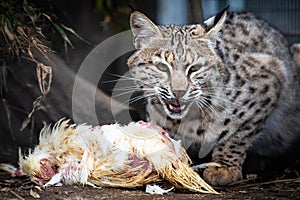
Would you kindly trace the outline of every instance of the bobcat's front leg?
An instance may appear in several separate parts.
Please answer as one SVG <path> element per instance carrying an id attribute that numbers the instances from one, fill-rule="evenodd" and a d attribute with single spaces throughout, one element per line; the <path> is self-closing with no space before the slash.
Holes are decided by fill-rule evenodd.
<path id="1" fill-rule="evenodd" d="M 254 136 L 258 134 L 257 130 L 253 130 L 253 132 L 246 134 L 239 134 L 234 136 L 224 143 L 217 145 L 214 149 L 212 156 L 212 161 L 217 163 L 221 165 L 221 167 L 212 166 L 205 169 L 203 175 L 205 180 L 212 185 L 218 186 L 223 186 L 242 179 L 242 165 L 246 156 L 246 150 L 249 146 L 249 142 L 253 140 Z M 246 139 L 247 139 L 247 143 L 241 141 Z M 247 138 L 242 138 L 246 136 Z"/>
<path id="2" fill-rule="evenodd" d="M 212 157 L 212 161 L 218 163 L 223 167 L 209 167 L 205 170 L 203 175 L 205 180 L 212 185 L 216 185 L 223 186 L 242 179 L 242 167 L 244 160 L 246 156 L 246 151 L 261 130 L 262 125 L 264 120 L 264 116 L 255 116 L 252 121 L 242 125 L 235 133 L 231 135 L 230 134 L 228 139 L 222 138 L 213 151 Z M 259 125 L 254 122 L 258 121 L 262 122 Z"/>
<path id="3" fill-rule="evenodd" d="M 231 183 L 242 179 L 242 172 L 240 167 L 234 166 L 228 167 L 226 166 L 222 167 L 209 167 L 206 169 L 205 170 L 203 175 L 205 180 L 210 184 L 216 186 L 223 186 L 227 185 Z"/>

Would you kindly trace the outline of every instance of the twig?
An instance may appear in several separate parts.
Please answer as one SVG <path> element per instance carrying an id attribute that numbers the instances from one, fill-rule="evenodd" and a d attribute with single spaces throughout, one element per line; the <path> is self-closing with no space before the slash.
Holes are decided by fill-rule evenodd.
<path id="1" fill-rule="evenodd" d="M 11 190 L 8 191 L 19 199 L 21 200 L 25 200 L 25 199 L 13 191 Z"/>
<path id="2" fill-rule="evenodd" d="M 253 181 L 253 179 L 241 179 L 243 180 L 236 181 L 232 183 L 231 183 L 227 186 L 234 186 L 249 182 L 249 181 Z"/>
<path id="3" fill-rule="evenodd" d="M 300 183 L 300 177 L 297 178 L 289 179 L 276 180 L 270 181 L 259 183 L 247 184 L 238 186 L 236 187 L 243 188 L 248 188 L 260 186 L 272 184 L 278 183 L 282 183 L 291 182 Z M 236 184 L 230 185 L 232 186 L 238 184 L 237 182 Z"/>

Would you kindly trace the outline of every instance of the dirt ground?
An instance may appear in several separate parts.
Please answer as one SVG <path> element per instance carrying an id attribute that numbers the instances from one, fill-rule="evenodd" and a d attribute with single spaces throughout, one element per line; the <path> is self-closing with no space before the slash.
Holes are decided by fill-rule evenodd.
<path id="1" fill-rule="evenodd" d="M 43 188 L 30 181 L 29 178 L 23 177 L 15 178 L 11 178 L 9 174 L 5 172 L 0 172 L 0 199 L 55 199 L 59 200 L 64 199 L 118 199 L 172 199 L 204 199 L 208 200 L 213 199 L 300 199 L 300 177 L 287 178 L 267 180 L 258 180 L 260 179 L 244 181 L 222 188 L 214 188 L 221 193 L 217 195 L 211 194 L 199 194 L 183 191 L 176 190 L 163 195 L 155 195 L 147 194 L 144 187 L 133 189 L 107 188 L 97 188 L 78 186 L 73 186 L 51 187 Z"/>

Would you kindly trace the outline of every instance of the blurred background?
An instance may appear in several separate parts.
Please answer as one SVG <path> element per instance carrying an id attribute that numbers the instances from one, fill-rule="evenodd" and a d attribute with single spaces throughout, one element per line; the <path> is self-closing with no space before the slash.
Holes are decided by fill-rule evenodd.
<path id="1" fill-rule="evenodd" d="M 296 0 L 180 0 L 150 0 L 146 1 L 134 0 L 30 0 L 14 0 L 6 1 L 0 1 L 1 28 L 0 43 L 0 134 L 0 162 L 17 162 L 17 151 L 20 146 L 23 150 L 38 143 L 38 134 L 44 123 L 54 123 L 63 117 L 72 118 L 72 89 L 76 73 L 85 58 L 93 48 L 106 39 L 118 33 L 129 29 L 129 17 L 131 12 L 135 10 L 141 11 L 158 24 L 180 24 L 197 23 L 216 14 L 230 4 L 230 11 L 246 11 L 251 12 L 264 19 L 277 28 L 286 36 L 290 44 L 300 41 L 300 1 Z M 115 120 L 111 114 L 109 98 L 115 83 L 105 83 L 111 80 L 118 79 L 113 74 L 121 75 L 127 72 L 126 60 L 132 52 L 117 59 L 107 68 L 106 72 L 99 82 L 98 87 L 95 106 L 100 124 L 113 123 Z M 143 108 L 143 100 L 132 105 L 131 115 L 134 120 L 145 119 Z M 88 116 L 84 96 L 79 103 L 84 121 L 88 123 Z M 82 84 L 87 91 L 93 90 L 93 86 L 89 85 L 89 80 L 82 78 Z M 120 116 L 122 116 L 122 105 L 120 104 Z"/>
<path id="2" fill-rule="evenodd" d="M 247 12 L 251 12 L 260 17 L 266 20 L 271 24 L 281 30 L 282 33 L 286 35 L 290 43 L 299 42 L 300 34 L 300 24 L 298 19 L 300 19 L 300 2 L 296 0 L 266 0 L 262 1 L 258 0 L 191 0 L 181 0 L 177 1 L 167 0 L 157 0 L 156 2 L 155 17 L 156 21 L 161 24 L 176 24 L 197 23 L 214 15 L 224 8 L 229 5 L 231 11 Z"/>

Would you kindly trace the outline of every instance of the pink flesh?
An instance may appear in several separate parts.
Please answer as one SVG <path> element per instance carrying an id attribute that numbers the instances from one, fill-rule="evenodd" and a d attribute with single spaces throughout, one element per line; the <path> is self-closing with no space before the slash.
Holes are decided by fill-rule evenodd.
<path id="1" fill-rule="evenodd" d="M 98 129 L 101 129 L 101 126 L 99 125 L 97 126 L 93 126 L 89 128 L 91 131 L 94 131 Z"/>
<path id="2" fill-rule="evenodd" d="M 20 167 L 18 168 L 10 174 L 12 175 L 10 176 L 15 177 L 20 177 L 26 175 Z"/>
<path id="3" fill-rule="evenodd" d="M 128 156 L 130 157 L 127 159 L 131 161 L 130 166 L 134 167 L 138 166 L 142 166 L 143 171 L 147 171 L 150 165 L 148 160 L 146 159 L 141 159 L 139 158 L 135 155 L 130 155 L 132 156 Z"/>
<path id="4" fill-rule="evenodd" d="M 162 135 L 164 139 L 164 140 L 168 147 L 174 150 L 174 146 L 172 141 L 168 134 L 168 133 L 165 132 L 164 129 L 161 128 L 161 127 L 153 125 L 150 123 L 142 121 L 138 121 L 137 124 L 144 126 L 148 128 L 150 128 L 158 131 L 160 135 Z"/>
<path id="5" fill-rule="evenodd" d="M 145 158 L 141 159 L 139 158 L 135 155 L 130 155 L 128 159 L 131 160 L 130 166 L 134 167 L 138 166 L 142 166 L 142 170 L 144 170 L 141 172 L 145 172 L 149 169 L 150 165 L 149 161 Z M 157 172 L 153 170 L 152 171 L 147 177 L 157 176 Z"/>
<path id="6" fill-rule="evenodd" d="M 40 168 L 43 174 L 44 175 L 40 177 L 36 177 L 39 182 L 43 184 L 49 181 L 55 174 L 55 169 L 52 163 L 49 159 L 45 158 L 44 158 L 40 160 Z"/>
<path id="7" fill-rule="evenodd" d="M 136 123 L 138 124 L 149 128 L 153 128 L 153 125 L 151 123 L 145 122 L 141 120 Z"/>

